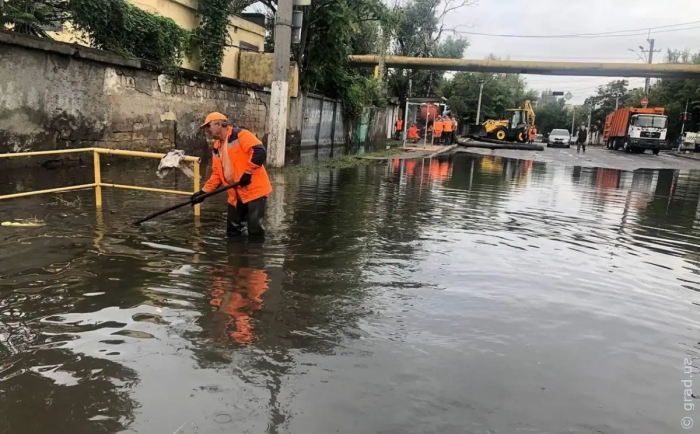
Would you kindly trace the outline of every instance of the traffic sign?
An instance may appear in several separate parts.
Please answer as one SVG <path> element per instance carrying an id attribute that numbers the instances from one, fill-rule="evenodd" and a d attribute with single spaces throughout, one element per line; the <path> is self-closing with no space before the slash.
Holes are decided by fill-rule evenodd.
<path id="1" fill-rule="evenodd" d="M 649 104 L 648 97 L 647 99 L 646 97 L 641 100 L 641 104 L 645 109 L 648 105 L 648 102 Z"/>
<path id="2" fill-rule="evenodd" d="M 565 98 L 567 101 L 571 99 L 572 99 L 573 95 L 572 96 L 571 92 L 567 92 L 565 96 Z"/>

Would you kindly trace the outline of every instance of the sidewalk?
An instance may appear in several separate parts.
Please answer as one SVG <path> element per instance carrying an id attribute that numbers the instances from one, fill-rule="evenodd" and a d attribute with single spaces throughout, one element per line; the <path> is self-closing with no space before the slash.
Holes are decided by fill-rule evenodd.
<path id="1" fill-rule="evenodd" d="M 434 158 L 434 157 L 451 152 L 458 146 L 457 144 L 448 146 L 428 145 L 424 147 L 422 144 L 415 144 L 407 145 L 401 153 L 389 156 L 364 156 L 360 155 L 357 157 L 362 158 L 376 160 L 412 159 Z"/>

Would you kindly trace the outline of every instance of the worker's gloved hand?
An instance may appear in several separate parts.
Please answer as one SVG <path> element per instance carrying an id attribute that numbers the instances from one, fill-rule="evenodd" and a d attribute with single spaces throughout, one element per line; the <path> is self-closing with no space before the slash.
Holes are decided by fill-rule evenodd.
<path id="1" fill-rule="evenodd" d="M 202 203 L 204 200 L 202 196 L 206 194 L 206 192 L 202 190 L 200 190 L 200 191 L 193 194 L 190 197 L 192 204 L 193 205 Z"/>
<path id="2" fill-rule="evenodd" d="M 239 185 L 243 187 L 247 186 L 251 184 L 251 180 L 252 176 L 250 173 L 244 173 L 239 180 Z"/>

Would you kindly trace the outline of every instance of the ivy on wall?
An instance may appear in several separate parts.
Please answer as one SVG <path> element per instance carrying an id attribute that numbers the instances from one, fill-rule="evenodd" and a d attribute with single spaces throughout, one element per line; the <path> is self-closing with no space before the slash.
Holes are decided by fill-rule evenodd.
<path id="1" fill-rule="evenodd" d="M 167 69 L 178 68 L 189 51 L 192 32 L 182 28 L 171 19 L 147 12 L 130 4 L 125 0 L 69 0 L 69 6 L 72 16 L 71 20 L 76 29 L 84 32 L 88 35 L 92 46 L 117 53 L 129 57 L 134 57 L 157 62 Z"/>
<path id="2" fill-rule="evenodd" d="M 228 40 L 228 24 L 229 16 L 233 13 L 234 3 L 229 0 L 200 0 L 197 12 L 201 19 L 200 26 L 193 31 L 194 42 L 199 49 L 201 64 L 201 71 L 217 75 L 221 73 L 224 55 L 224 51 Z"/>

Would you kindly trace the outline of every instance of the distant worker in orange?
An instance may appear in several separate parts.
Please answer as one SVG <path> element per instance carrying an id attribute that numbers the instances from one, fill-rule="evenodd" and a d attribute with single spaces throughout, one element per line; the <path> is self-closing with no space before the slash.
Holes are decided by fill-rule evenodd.
<path id="1" fill-rule="evenodd" d="M 238 182 L 239 186 L 228 190 L 227 236 L 263 236 L 265 232 L 263 224 L 267 197 L 273 191 L 264 165 L 266 158 L 266 149 L 254 134 L 245 129 L 231 126 L 226 116 L 217 112 L 208 115 L 200 128 L 205 130 L 216 141 L 213 146 L 212 175 L 201 190 L 190 197 L 194 205 L 203 201 L 201 196 L 216 189 L 220 186 Z"/>
<path id="2" fill-rule="evenodd" d="M 396 140 L 401 139 L 401 133 L 403 130 L 403 119 L 399 116 L 396 121 L 395 123 L 396 135 Z"/>
<path id="3" fill-rule="evenodd" d="M 442 139 L 442 135 L 444 128 L 444 122 L 441 116 L 438 116 L 435 121 L 433 125 L 434 127 L 434 135 L 435 143 L 437 144 L 441 143 Z"/>
<path id="4" fill-rule="evenodd" d="M 421 137 L 419 137 L 417 128 L 415 124 L 412 124 L 409 128 L 407 133 L 408 135 L 408 139 L 413 141 L 413 143 L 416 143 L 419 139 Z"/>
<path id="5" fill-rule="evenodd" d="M 453 122 L 450 116 L 446 115 L 444 118 L 444 144 L 449 145 L 453 144 L 452 143 L 453 126 Z"/>
<path id="6" fill-rule="evenodd" d="M 529 142 L 531 145 L 534 141 L 537 133 L 537 130 L 535 126 L 533 125 L 529 130 Z"/>

